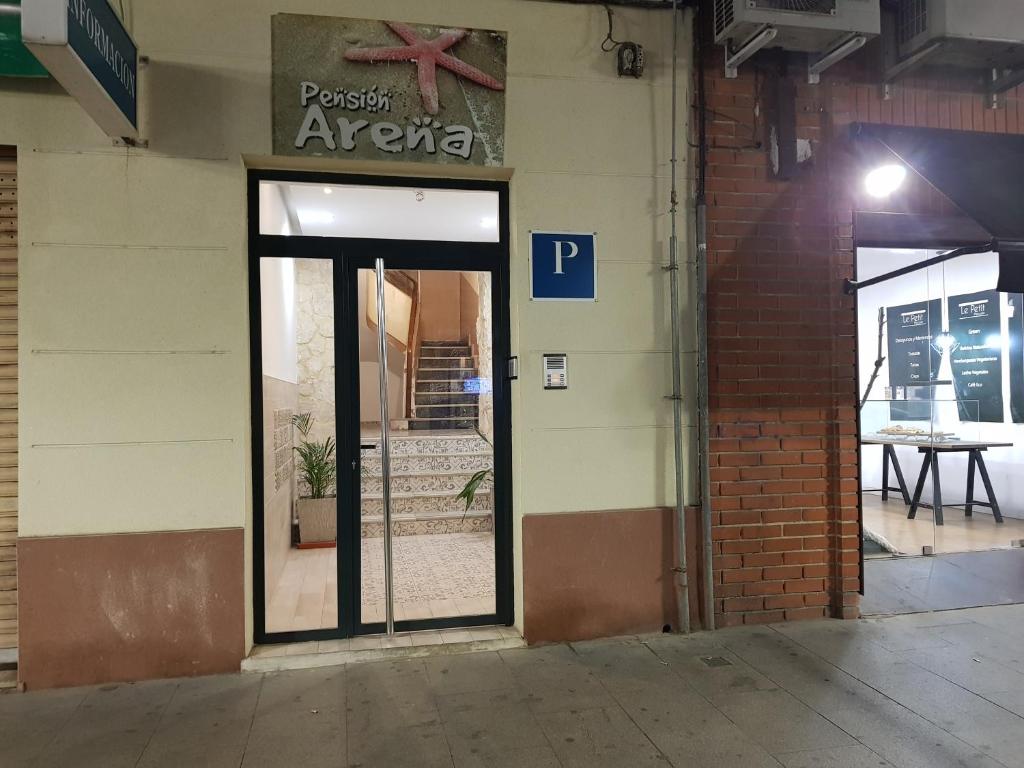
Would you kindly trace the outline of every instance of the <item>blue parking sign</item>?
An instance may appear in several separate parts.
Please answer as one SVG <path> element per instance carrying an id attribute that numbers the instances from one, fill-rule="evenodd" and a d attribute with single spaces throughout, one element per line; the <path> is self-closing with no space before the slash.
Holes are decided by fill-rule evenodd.
<path id="1" fill-rule="evenodd" d="M 549 300 L 596 301 L 596 233 L 530 232 L 531 300 Z"/>

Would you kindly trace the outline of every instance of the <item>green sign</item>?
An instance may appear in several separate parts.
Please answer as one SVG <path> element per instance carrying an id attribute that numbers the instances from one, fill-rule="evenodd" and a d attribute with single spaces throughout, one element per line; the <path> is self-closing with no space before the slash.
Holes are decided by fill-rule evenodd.
<path id="1" fill-rule="evenodd" d="M 28 50 L 22 42 L 21 29 L 21 0 L 0 0 L 0 76 L 27 77 L 48 77 L 49 73 Z"/>

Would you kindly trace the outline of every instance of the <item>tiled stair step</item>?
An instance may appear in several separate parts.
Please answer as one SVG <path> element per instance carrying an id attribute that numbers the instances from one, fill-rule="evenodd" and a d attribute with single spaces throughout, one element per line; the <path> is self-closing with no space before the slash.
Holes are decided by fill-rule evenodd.
<path id="1" fill-rule="evenodd" d="M 421 346 L 439 347 L 462 346 L 466 346 L 466 342 L 461 340 L 423 340 L 420 342 Z"/>
<path id="2" fill-rule="evenodd" d="M 479 393 L 462 391 L 454 392 L 418 392 L 415 393 L 415 402 L 417 406 L 443 405 L 475 405 L 478 401 L 479 397 Z"/>
<path id="3" fill-rule="evenodd" d="M 392 457 L 403 456 L 421 456 L 432 455 L 439 456 L 462 455 L 493 452 L 491 446 L 473 430 L 466 430 L 464 434 L 450 434 L 434 436 L 428 435 L 399 434 L 391 431 L 390 450 Z M 362 453 L 364 459 L 380 458 L 380 438 L 362 438 L 361 444 L 375 444 L 375 450 L 368 449 Z"/>
<path id="4" fill-rule="evenodd" d="M 430 357 L 420 356 L 417 361 L 419 370 L 430 369 L 444 369 L 475 368 L 475 360 L 470 356 L 463 356 L 455 357 L 451 356 L 435 357 Z"/>
<path id="5" fill-rule="evenodd" d="M 441 357 L 472 357 L 472 351 L 468 345 L 461 345 L 457 346 L 442 347 L 430 346 L 420 346 L 420 357 L 440 358 Z"/>
<path id="6" fill-rule="evenodd" d="M 471 429 L 476 427 L 478 421 L 474 418 L 462 418 L 458 419 L 446 418 L 425 419 L 415 418 L 409 420 L 409 431 Z"/>
<path id="7" fill-rule="evenodd" d="M 446 419 L 459 419 L 466 418 L 473 419 L 477 418 L 478 412 L 478 403 L 470 404 L 446 405 L 445 404 L 423 405 L 417 405 L 413 419 L 420 419 L 443 418 Z"/>
<path id="8" fill-rule="evenodd" d="M 445 514 L 462 514 L 465 510 L 465 502 L 453 493 L 439 493 L 433 494 L 426 493 L 422 494 L 392 494 L 391 499 L 392 515 L 408 514 L 412 515 L 424 513 Z M 383 514 L 382 498 L 379 494 L 364 494 L 361 501 L 361 514 Z M 490 490 L 482 490 L 475 496 L 471 510 L 487 510 L 493 508 Z"/>
<path id="9" fill-rule="evenodd" d="M 463 489 L 472 476 L 473 472 L 463 473 L 403 474 L 391 474 L 391 485 L 392 493 L 412 493 L 416 494 L 449 492 L 457 494 Z M 383 485 L 383 478 L 379 476 L 366 475 L 361 478 L 361 487 L 362 493 L 381 493 Z"/>
<path id="10" fill-rule="evenodd" d="M 480 470 L 493 468 L 493 453 L 483 452 L 447 455 L 420 454 L 416 455 L 395 455 L 391 457 L 391 476 L 418 476 L 422 475 L 475 473 Z M 365 476 L 380 477 L 382 473 L 381 458 L 377 456 L 362 459 L 362 469 Z"/>
<path id="11" fill-rule="evenodd" d="M 485 533 L 493 530 L 493 516 L 489 513 L 477 515 L 471 512 L 465 516 L 458 515 L 429 519 L 405 519 L 397 520 L 393 518 L 391 528 L 393 536 L 454 534 L 455 533 Z M 361 524 L 361 536 L 366 539 L 383 538 L 384 527 L 382 519 L 363 520 Z"/>
<path id="12" fill-rule="evenodd" d="M 466 511 L 461 508 L 457 511 L 439 512 L 429 512 L 410 514 L 406 513 L 400 514 L 392 513 L 392 521 L 419 520 L 435 520 L 466 517 L 480 518 L 489 516 L 493 514 L 493 509 L 473 509 Z M 378 513 L 369 514 L 364 512 L 361 519 L 365 522 L 379 522 L 383 520 L 382 514 Z"/>
<path id="13" fill-rule="evenodd" d="M 416 395 L 453 394 L 463 394 L 477 397 L 479 386 L 476 382 L 477 376 L 471 376 L 455 379 L 424 379 L 421 375 L 416 382 Z"/>
<path id="14" fill-rule="evenodd" d="M 464 368 L 438 368 L 434 369 L 420 367 L 417 372 L 417 380 L 418 384 L 425 382 L 436 381 L 453 382 L 476 378 L 475 368 L 470 367 Z"/>

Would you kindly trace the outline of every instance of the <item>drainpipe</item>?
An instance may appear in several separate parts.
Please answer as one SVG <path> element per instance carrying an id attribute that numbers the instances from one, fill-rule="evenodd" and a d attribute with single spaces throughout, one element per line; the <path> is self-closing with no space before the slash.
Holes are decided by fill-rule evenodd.
<path id="1" fill-rule="evenodd" d="M 697 385 L 698 437 L 698 463 L 703 546 L 703 600 L 704 630 L 715 630 L 710 462 L 709 377 L 707 331 L 708 327 L 707 306 L 707 222 L 706 177 L 708 148 L 706 113 L 706 76 L 703 45 L 703 10 L 697 9 L 694 20 L 694 35 L 697 76 L 697 104 L 698 140 L 697 182 L 695 200 L 696 268 L 697 355 L 698 379 Z"/>
<path id="2" fill-rule="evenodd" d="M 676 567 L 676 593 L 679 627 L 682 633 L 690 633 L 690 615 L 686 539 L 685 500 L 686 487 L 684 469 L 682 379 L 681 372 L 682 357 L 678 276 L 679 272 L 677 226 L 678 195 L 677 190 L 677 133 L 678 125 L 677 100 L 679 11 L 678 0 L 672 1 L 673 42 L 672 46 L 671 111 L 671 186 L 669 215 L 671 228 L 669 247 L 669 264 L 672 343 L 672 392 L 674 431 L 675 497 L 675 514 L 678 533 L 678 561 Z"/>

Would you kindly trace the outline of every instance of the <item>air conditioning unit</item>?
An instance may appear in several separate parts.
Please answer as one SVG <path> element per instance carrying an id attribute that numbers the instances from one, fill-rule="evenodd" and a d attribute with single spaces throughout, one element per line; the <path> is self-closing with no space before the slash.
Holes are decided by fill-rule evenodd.
<path id="1" fill-rule="evenodd" d="M 1024 69 L 1024 4 L 1015 0 L 898 0 L 895 17 L 895 40 L 898 61 L 907 62 L 918 58 L 929 65 L 988 70 Z"/>
<path id="2" fill-rule="evenodd" d="M 773 44 L 788 50 L 818 52 L 830 49 L 851 33 L 875 36 L 880 33 L 880 17 L 879 0 L 714 0 L 715 39 L 720 45 L 731 40 L 734 46 L 740 46 L 766 26 L 774 27 L 779 32 Z"/>
<path id="3" fill-rule="evenodd" d="M 808 52 L 812 55 L 812 63 L 819 62 L 817 73 L 811 70 L 812 82 L 816 82 L 816 74 L 863 45 L 866 40 L 880 33 L 880 0 L 714 0 L 715 41 L 727 47 L 727 76 L 735 76 L 736 67 L 760 49 L 770 45 L 788 50 Z"/>

